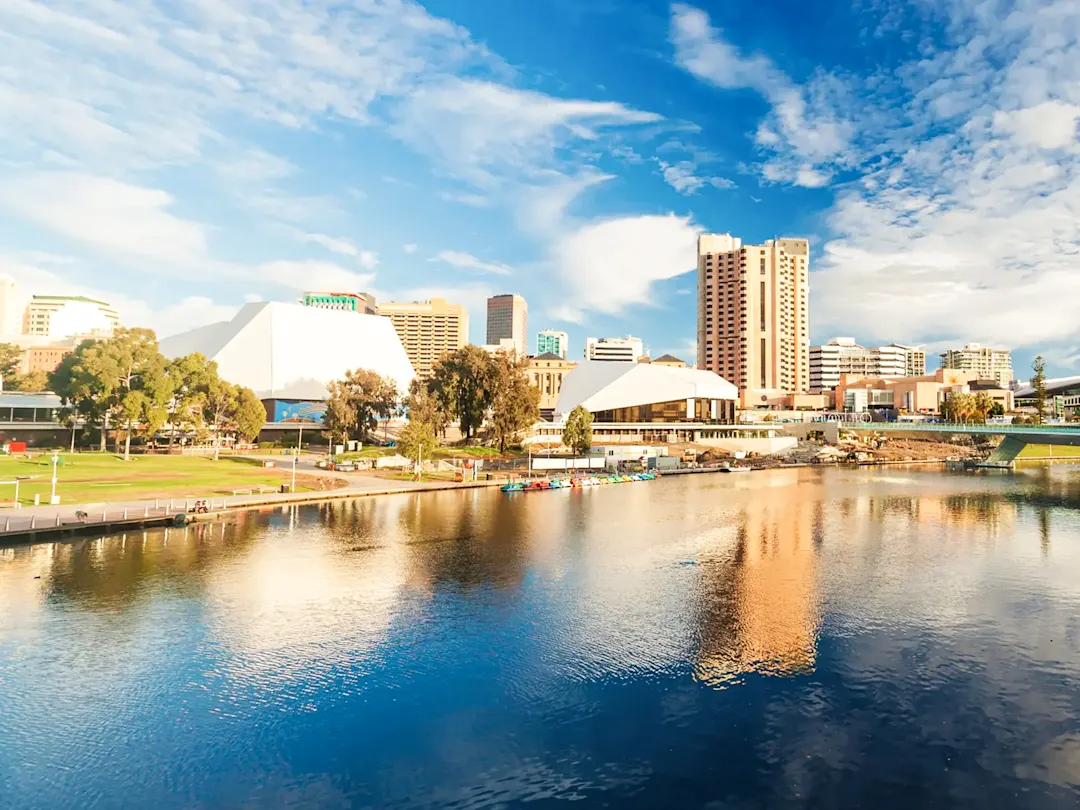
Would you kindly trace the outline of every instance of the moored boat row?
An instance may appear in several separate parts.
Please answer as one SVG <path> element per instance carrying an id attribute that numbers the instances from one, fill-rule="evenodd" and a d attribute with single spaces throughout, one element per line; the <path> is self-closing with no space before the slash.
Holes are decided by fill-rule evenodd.
<path id="1" fill-rule="evenodd" d="M 515 492 L 545 490 L 567 488 L 576 488 L 652 480 L 657 477 L 657 473 L 652 472 L 618 475 L 586 476 L 568 478 L 521 482 L 510 482 L 501 487 L 502 492 Z"/>

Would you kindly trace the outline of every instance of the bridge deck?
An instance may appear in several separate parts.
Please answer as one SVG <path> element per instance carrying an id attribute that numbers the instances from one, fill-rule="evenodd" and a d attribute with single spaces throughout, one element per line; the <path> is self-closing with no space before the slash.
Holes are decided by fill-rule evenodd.
<path id="1" fill-rule="evenodd" d="M 987 424 L 975 424 L 971 425 L 928 423 L 866 422 L 841 424 L 839 429 L 880 432 L 932 433 L 979 435 L 1013 436 L 1026 443 L 1037 444 L 1049 444 L 1080 445 L 1080 426 L 1060 426 L 1054 425 L 1032 426 L 1022 426 Z"/>

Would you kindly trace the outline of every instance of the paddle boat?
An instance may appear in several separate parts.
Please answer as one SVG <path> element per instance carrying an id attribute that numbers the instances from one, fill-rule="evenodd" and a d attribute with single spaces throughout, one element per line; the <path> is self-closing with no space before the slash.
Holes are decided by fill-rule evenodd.
<path id="1" fill-rule="evenodd" d="M 504 484 L 500 489 L 506 493 L 569 488 L 579 488 L 612 484 L 653 480 L 659 476 L 656 472 L 642 472 L 644 473 L 602 475 L 567 478 L 547 479 L 532 481 L 515 481 Z"/>

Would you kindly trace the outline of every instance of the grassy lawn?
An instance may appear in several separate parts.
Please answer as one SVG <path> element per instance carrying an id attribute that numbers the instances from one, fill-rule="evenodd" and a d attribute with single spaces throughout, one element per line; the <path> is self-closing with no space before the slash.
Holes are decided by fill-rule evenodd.
<path id="1" fill-rule="evenodd" d="M 61 454 L 61 463 L 57 468 L 57 493 L 66 504 L 154 499 L 158 497 L 204 497 L 230 495 L 233 490 L 263 487 L 277 487 L 291 479 L 289 469 L 264 469 L 253 460 L 240 457 L 223 457 L 217 462 L 207 458 L 171 456 L 134 456 L 127 462 L 112 454 L 82 453 L 73 455 Z M 33 476 L 28 480 L 21 481 L 19 494 L 22 504 L 32 504 L 35 493 L 41 495 L 41 503 L 47 503 L 51 488 L 52 466 L 50 456 L 42 455 L 30 460 L 0 456 L 0 481 L 13 481 L 16 476 Z M 0 484 L 0 501 L 11 501 L 14 494 L 14 484 Z M 305 491 L 305 479 L 298 477 L 297 491 Z"/>
<path id="2" fill-rule="evenodd" d="M 406 481 L 416 481 L 415 474 L 411 472 L 397 471 L 381 471 L 374 474 L 378 477 L 389 480 Z M 440 472 L 436 473 L 424 473 L 420 480 L 423 482 L 453 482 L 455 479 L 455 474 L 448 472 Z"/>
<path id="3" fill-rule="evenodd" d="M 1049 457 L 1058 458 L 1080 457 L 1080 447 L 1061 445 L 1044 445 L 1028 444 L 1017 456 L 1018 459 L 1030 458 L 1045 458 Z"/>

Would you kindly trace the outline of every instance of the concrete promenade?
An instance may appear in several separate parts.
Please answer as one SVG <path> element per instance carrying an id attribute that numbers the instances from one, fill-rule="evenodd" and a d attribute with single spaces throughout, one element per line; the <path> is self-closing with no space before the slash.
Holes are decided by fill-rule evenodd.
<path id="1" fill-rule="evenodd" d="M 502 484 L 503 480 L 456 483 L 447 481 L 428 482 L 402 481 L 380 478 L 370 473 L 343 473 L 317 469 L 311 460 L 298 463 L 296 472 L 336 478 L 345 481 L 345 486 L 336 489 L 294 493 L 239 494 L 232 496 L 212 496 L 205 493 L 196 493 L 129 502 L 65 504 L 9 509 L 0 514 L 0 546 L 31 541 L 68 533 L 106 532 L 144 525 L 168 525 L 178 514 L 202 520 L 233 511 L 268 506 L 276 506 L 385 495 L 497 486 Z M 187 511 L 196 500 L 206 500 L 210 513 L 196 516 Z M 86 512 L 86 518 L 77 516 L 78 512 Z"/>

